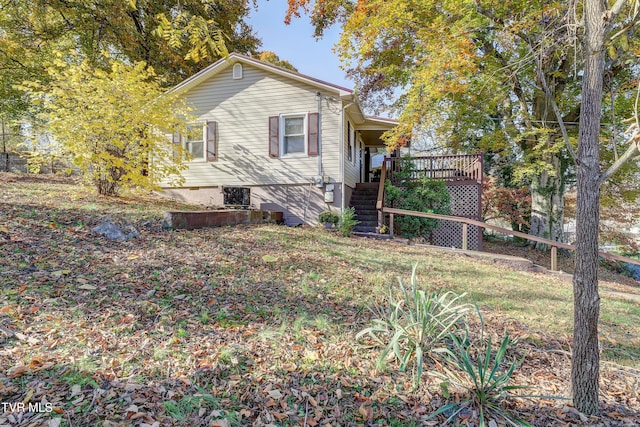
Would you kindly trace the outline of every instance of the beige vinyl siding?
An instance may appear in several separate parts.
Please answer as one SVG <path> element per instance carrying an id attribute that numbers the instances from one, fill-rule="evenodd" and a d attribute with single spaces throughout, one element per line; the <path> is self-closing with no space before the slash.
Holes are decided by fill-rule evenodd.
<path id="1" fill-rule="evenodd" d="M 318 172 L 318 157 L 312 156 L 269 158 L 269 116 L 290 113 L 309 113 L 318 111 L 316 88 L 259 69 L 243 63 L 243 79 L 232 79 L 232 67 L 228 67 L 183 95 L 193 108 L 198 121 L 215 120 L 218 124 L 218 159 L 214 162 L 191 162 L 183 175 L 185 179 L 184 187 L 269 185 L 278 184 L 307 184 Z M 321 119 L 322 133 L 322 146 L 324 174 L 330 176 L 334 182 L 339 180 L 340 163 L 339 148 L 340 108 L 324 100 Z"/>
<path id="2" fill-rule="evenodd" d="M 343 129 L 344 135 L 344 146 L 343 144 L 344 157 L 345 184 L 354 189 L 356 183 L 360 182 L 359 146 L 359 139 L 356 131 L 356 137 L 352 139 L 353 151 L 353 156 L 351 160 L 349 160 L 348 152 L 349 148 L 348 131 L 349 126 L 346 122 L 351 121 L 351 131 L 354 132 L 355 127 L 354 122 L 347 113 L 345 117 Z"/>

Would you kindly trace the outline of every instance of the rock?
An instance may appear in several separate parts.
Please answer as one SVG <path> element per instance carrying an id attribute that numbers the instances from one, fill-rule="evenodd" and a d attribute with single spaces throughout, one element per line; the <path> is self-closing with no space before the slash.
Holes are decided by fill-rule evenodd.
<path id="1" fill-rule="evenodd" d="M 103 235 L 109 239 L 114 240 L 118 240 L 122 241 L 127 240 L 133 238 L 139 238 L 140 234 L 133 226 L 129 225 L 125 226 L 126 232 L 119 226 L 110 220 L 105 220 L 97 226 L 92 229 L 93 232 Z"/>

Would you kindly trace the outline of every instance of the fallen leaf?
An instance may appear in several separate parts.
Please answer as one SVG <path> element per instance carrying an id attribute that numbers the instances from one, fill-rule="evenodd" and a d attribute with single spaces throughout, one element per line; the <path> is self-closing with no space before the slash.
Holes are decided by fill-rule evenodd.
<path id="1" fill-rule="evenodd" d="M 314 407 L 316 407 L 318 406 L 318 402 L 311 396 L 309 396 L 308 399 L 310 405 Z"/>
<path id="2" fill-rule="evenodd" d="M 229 427 L 229 421 L 226 419 L 216 419 L 218 420 L 213 420 L 211 424 L 210 423 L 210 427 Z"/>
<path id="3" fill-rule="evenodd" d="M 269 263 L 276 262 L 278 259 L 275 257 L 271 255 L 267 254 L 268 255 L 264 255 L 262 258 L 263 261 Z"/>
<path id="4" fill-rule="evenodd" d="M 96 290 L 97 288 L 96 286 L 88 284 L 85 284 L 78 286 L 78 289 L 83 290 Z"/>
<path id="5" fill-rule="evenodd" d="M 23 365 L 19 365 L 9 369 L 7 372 L 7 376 L 10 378 L 16 378 L 23 375 L 29 371 L 29 370 L 28 366 Z"/>
<path id="6" fill-rule="evenodd" d="M 277 412 L 279 413 L 271 413 L 272 416 L 278 420 L 276 421 L 281 421 L 284 419 L 289 417 L 290 416 L 285 413 L 281 413 Z"/>
<path id="7" fill-rule="evenodd" d="M 80 394 L 82 389 L 82 387 L 81 386 L 76 384 L 77 385 L 73 385 L 71 389 L 71 396 L 69 397 L 73 397 Z"/>
<path id="8" fill-rule="evenodd" d="M 370 420 L 373 416 L 373 411 L 371 407 L 364 404 L 362 404 L 359 408 L 359 412 L 362 417 L 366 420 Z"/>
<path id="9" fill-rule="evenodd" d="M 22 401 L 25 404 L 29 402 L 32 397 L 34 393 L 34 390 L 30 388 L 27 394 Z"/>
<path id="10" fill-rule="evenodd" d="M 53 418 L 49 419 L 47 426 L 50 427 L 59 427 L 61 423 L 62 418 L 60 417 L 56 417 L 58 418 Z"/>
<path id="11" fill-rule="evenodd" d="M 64 275 L 67 275 L 71 273 L 71 270 L 66 269 L 64 270 L 60 270 L 52 272 L 51 275 L 56 277 L 60 277 Z"/>
<path id="12" fill-rule="evenodd" d="M 277 400 L 282 398 L 283 397 L 282 393 L 278 390 L 272 390 L 268 392 L 268 393 L 270 397 Z"/>

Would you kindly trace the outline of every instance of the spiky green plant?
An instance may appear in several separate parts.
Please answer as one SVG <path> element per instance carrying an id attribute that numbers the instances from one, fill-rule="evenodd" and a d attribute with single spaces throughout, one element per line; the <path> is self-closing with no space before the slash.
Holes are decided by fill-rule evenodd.
<path id="1" fill-rule="evenodd" d="M 378 360 L 378 368 L 382 367 L 389 357 L 400 361 L 400 371 L 406 371 L 409 367 L 414 367 L 414 379 L 417 386 L 423 373 L 425 359 L 433 358 L 449 351 L 450 336 L 458 327 L 473 306 L 461 301 L 465 294 L 459 295 L 449 291 L 443 293 L 439 291 L 428 293 L 417 285 L 416 266 L 413 266 L 410 289 L 399 279 L 399 300 L 391 286 L 385 305 L 371 309 L 377 317 L 372 320 L 372 325 L 362 330 L 356 335 L 356 339 L 360 339 L 367 334 L 379 344 L 385 347 Z"/>
<path id="2" fill-rule="evenodd" d="M 351 235 L 353 227 L 354 227 L 361 222 L 355 219 L 356 216 L 355 209 L 356 208 L 350 207 L 345 209 L 341 214 L 337 226 L 339 231 L 341 235 L 345 237 L 349 237 Z"/>
<path id="3" fill-rule="evenodd" d="M 503 409 L 502 403 L 511 396 L 510 391 L 525 388 L 525 386 L 509 385 L 514 372 L 520 364 L 522 360 L 507 360 L 507 351 L 512 342 L 508 335 L 504 336 L 498 349 L 494 354 L 490 337 L 486 342 L 481 339 L 481 344 L 475 345 L 466 337 L 452 335 L 452 351 L 447 353 L 446 358 L 457 372 L 446 369 L 448 379 L 467 390 L 466 397 L 441 407 L 430 416 L 435 417 L 441 414 L 450 414 L 446 421 L 447 423 L 451 421 L 466 408 L 476 409 L 479 415 L 479 423 L 480 427 L 486 426 L 489 419 L 493 417 L 500 417 L 508 424 L 514 426 L 530 426 L 524 421 L 516 418 Z M 444 383 L 443 390 L 447 396 L 448 390 Z"/>

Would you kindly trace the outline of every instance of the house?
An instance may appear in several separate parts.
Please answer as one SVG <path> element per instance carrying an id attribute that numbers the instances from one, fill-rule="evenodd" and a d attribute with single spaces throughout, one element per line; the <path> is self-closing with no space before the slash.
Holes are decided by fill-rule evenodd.
<path id="1" fill-rule="evenodd" d="M 176 199 L 203 204 L 211 207 L 242 206 L 257 209 L 283 211 L 286 224 L 317 223 L 318 214 L 324 210 L 340 211 L 349 204 L 350 197 L 357 184 L 371 181 L 373 176 L 370 158 L 385 147 L 380 135 L 397 124 L 394 120 L 364 115 L 353 90 L 345 88 L 238 54 L 232 53 L 179 84 L 171 90 L 187 100 L 197 118 L 187 135 L 174 135 L 174 142 L 183 144 L 193 157 L 183 174 L 185 181 L 180 188 L 164 187 L 162 193 Z"/>

